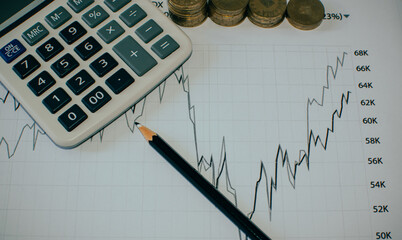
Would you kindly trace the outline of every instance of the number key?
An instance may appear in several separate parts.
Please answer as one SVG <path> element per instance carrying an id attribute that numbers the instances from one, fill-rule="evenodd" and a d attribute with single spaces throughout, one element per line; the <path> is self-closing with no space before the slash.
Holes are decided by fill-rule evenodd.
<path id="1" fill-rule="evenodd" d="M 62 88 L 58 88 L 50 94 L 50 95 L 43 99 L 43 103 L 51 113 L 55 113 L 63 107 L 69 102 L 71 101 L 71 98 Z"/>
<path id="2" fill-rule="evenodd" d="M 41 66 L 39 62 L 31 55 L 29 55 L 27 56 L 15 65 L 14 64 L 13 69 L 18 76 L 22 79 L 26 78 L 28 76 Z"/>
<path id="3" fill-rule="evenodd" d="M 28 86 L 36 96 L 40 96 L 42 94 L 46 91 L 56 83 L 55 79 L 46 71 L 44 71 L 27 83 Z"/>
<path id="4" fill-rule="evenodd" d="M 115 67 L 119 64 L 117 62 L 109 53 L 105 53 L 100 57 L 90 64 L 91 69 L 100 77 L 103 77 Z"/>
<path id="5" fill-rule="evenodd" d="M 65 41 L 70 45 L 71 44 L 78 40 L 80 38 L 88 32 L 76 21 L 75 21 L 67 27 L 60 32 L 59 34 L 63 39 Z"/>
<path id="6" fill-rule="evenodd" d="M 80 44 L 74 49 L 77 54 L 84 60 L 87 60 L 103 48 L 102 47 L 92 36 L 90 37 Z"/>
<path id="7" fill-rule="evenodd" d="M 64 50 L 64 47 L 53 37 L 36 49 L 36 51 L 41 58 L 45 61 L 47 62 L 48 61 L 59 53 L 63 50 Z"/>
<path id="8" fill-rule="evenodd" d="M 108 102 L 112 99 L 111 98 L 110 96 L 102 87 L 98 86 L 82 99 L 82 101 L 87 108 L 93 113 L 100 109 L 103 106 Z"/>
<path id="9" fill-rule="evenodd" d="M 72 90 L 75 95 L 79 95 L 95 82 L 95 80 L 84 70 L 82 70 L 66 82 L 66 85 Z"/>
<path id="10" fill-rule="evenodd" d="M 58 119 L 59 121 L 68 132 L 70 132 L 74 129 L 85 120 L 89 117 L 87 115 L 78 105 L 74 104 L 74 105 L 62 114 L 60 115 Z"/>
<path id="11" fill-rule="evenodd" d="M 51 67 L 61 79 L 62 78 L 64 77 L 80 65 L 79 64 L 69 53 L 65 55 L 56 62 L 51 65 Z"/>

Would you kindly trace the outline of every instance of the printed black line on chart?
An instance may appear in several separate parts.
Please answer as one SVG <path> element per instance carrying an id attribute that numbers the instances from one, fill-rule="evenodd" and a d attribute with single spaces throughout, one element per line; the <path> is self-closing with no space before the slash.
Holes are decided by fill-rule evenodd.
<path id="1" fill-rule="evenodd" d="M 259 169 L 259 176 L 256 177 L 254 192 L 254 201 L 248 216 L 252 218 L 256 208 L 258 194 L 266 194 L 267 198 L 267 204 L 269 211 L 269 217 L 271 220 L 272 205 L 272 197 L 274 190 L 277 191 L 278 183 L 278 173 L 280 167 L 285 168 L 287 173 L 289 182 L 294 189 L 296 187 L 297 171 L 298 167 L 305 163 L 308 169 L 313 148 L 319 146 L 325 150 L 327 149 L 330 133 L 334 134 L 336 120 L 341 118 L 344 108 L 349 102 L 350 90 L 340 95 L 338 108 L 333 110 L 332 115 L 327 117 L 331 120 L 331 125 L 326 130 L 325 135 L 316 134 L 316 130 L 310 128 L 310 108 L 313 106 L 324 107 L 326 92 L 330 90 L 331 82 L 336 80 L 339 71 L 342 69 L 347 53 L 343 53 L 342 57 L 337 57 L 335 67 L 327 66 L 326 77 L 326 84 L 323 86 L 320 99 L 308 98 L 306 106 L 306 147 L 299 150 L 299 159 L 293 163 L 287 149 L 283 145 L 279 143 L 275 157 L 275 174 L 269 178 L 263 161 L 260 162 Z M 222 180 L 226 187 L 226 191 L 232 196 L 232 200 L 237 206 L 237 195 L 236 190 L 232 185 L 230 178 L 229 161 L 227 157 L 225 137 L 223 135 L 220 150 L 219 163 L 217 169 L 214 157 L 212 155 L 207 159 L 204 155 L 200 155 L 197 134 L 196 106 L 191 103 L 190 78 L 184 71 L 184 67 L 180 67 L 173 75 L 175 79 L 186 95 L 188 116 L 192 125 L 196 157 L 198 170 L 202 173 L 209 173 L 211 176 L 211 183 L 217 188 Z M 131 133 L 135 132 L 133 121 L 140 121 L 146 110 L 146 98 L 124 114 L 127 128 Z M 44 133 L 33 123 L 32 125 L 26 124 L 20 133 L 15 148 L 10 150 L 7 140 L 2 136 L 0 145 L 6 145 L 8 152 L 8 158 L 12 158 L 17 150 L 19 142 L 23 134 L 29 130 L 33 132 L 33 150 L 34 152 L 39 135 Z M 159 100 L 162 104 L 166 88 L 164 82 L 159 88 Z M 2 99 L 2 103 L 6 102 L 10 96 L 8 92 Z M 103 136 L 108 129 L 107 128 L 100 133 L 100 140 L 102 141 Z M 239 239 L 243 238 L 239 230 Z M 20 110 L 16 107 L 14 111 Z M 266 186 L 263 189 L 262 184 Z"/>
<path id="2" fill-rule="evenodd" d="M 37 122 L 32 122 L 31 124 L 27 123 L 22 126 L 21 131 L 17 136 L 14 147 L 8 140 L 7 140 L 5 136 L 1 136 L 0 141 L 0 148 L 5 148 L 6 154 L 7 154 L 7 158 L 12 158 L 15 154 L 24 135 L 28 134 L 32 134 L 32 150 L 34 151 L 37 143 L 38 137 L 41 135 L 45 135 L 45 134 L 41 128 L 35 123 Z M 10 101 L 12 101 L 13 108 L 13 112 L 16 112 L 20 110 L 20 103 L 13 97 L 9 91 L 6 91 L 6 94 L 2 97 L 0 97 L 0 101 L 1 105 L 0 106 L 4 106 L 6 104 Z"/>
<path id="3" fill-rule="evenodd" d="M 306 141 L 306 149 L 299 149 L 299 159 L 292 164 L 288 151 L 283 145 L 279 144 L 275 159 L 275 175 L 271 177 L 269 182 L 264 163 L 261 160 L 258 180 L 256 181 L 254 193 L 254 203 L 251 211 L 247 214 L 251 220 L 255 212 L 259 191 L 264 191 L 268 200 L 267 204 L 269 208 L 269 217 L 271 220 L 273 190 L 277 191 L 278 181 L 278 171 L 280 166 L 286 169 L 289 181 L 294 189 L 296 186 L 297 168 L 304 162 L 309 170 L 310 159 L 313 147 L 321 146 L 326 151 L 330 134 L 335 132 L 335 120 L 341 118 L 345 106 L 349 103 L 350 91 L 343 93 L 340 98 L 339 108 L 334 110 L 332 116 L 328 116 L 331 120 L 331 126 L 327 128 L 324 136 L 315 133 L 314 129 L 310 129 L 310 108 L 313 106 L 324 107 L 326 91 L 330 90 L 330 80 L 335 81 L 340 70 L 343 66 L 347 54 L 345 51 L 341 57 L 337 57 L 335 67 L 328 65 L 326 72 L 326 83 L 322 88 L 321 99 L 308 98 L 306 106 L 306 128 L 307 132 Z M 237 196 L 235 188 L 232 186 L 229 174 L 227 154 L 226 150 L 225 137 L 222 138 L 221 153 L 219 161 L 219 166 L 216 175 L 214 157 L 212 156 L 208 159 L 204 156 L 199 157 L 199 151 L 197 135 L 197 126 L 195 116 L 195 106 L 191 104 L 189 81 L 189 76 L 185 74 L 184 69 L 180 67 L 180 71 L 175 73 L 176 80 L 183 85 L 183 90 L 187 93 L 188 99 L 188 110 L 189 118 L 193 126 L 193 130 L 196 155 L 198 160 L 197 164 L 199 172 L 212 171 L 212 183 L 217 189 L 222 178 L 225 174 L 226 189 L 225 190 L 233 196 L 233 201 L 237 206 Z M 260 183 L 265 183 L 265 189 L 260 189 Z M 240 231 L 238 236 L 241 238 Z"/>

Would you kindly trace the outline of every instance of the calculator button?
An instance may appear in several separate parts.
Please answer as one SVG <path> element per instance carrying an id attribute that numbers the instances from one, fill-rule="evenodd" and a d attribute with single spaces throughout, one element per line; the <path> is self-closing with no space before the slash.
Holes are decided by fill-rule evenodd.
<path id="1" fill-rule="evenodd" d="M 36 96 L 40 96 L 42 94 L 46 91 L 56 83 L 55 79 L 46 71 L 44 71 L 27 83 L 28 86 Z"/>
<path id="2" fill-rule="evenodd" d="M 113 49 L 123 60 L 138 76 L 142 76 L 157 64 L 156 60 L 130 36 L 128 36 L 114 46 Z"/>
<path id="3" fill-rule="evenodd" d="M 71 9 L 73 9 L 74 12 L 77 13 L 81 12 L 83 10 L 94 2 L 94 0 L 68 0 L 67 4 L 68 4 Z"/>
<path id="4" fill-rule="evenodd" d="M 45 61 L 47 62 L 48 61 L 59 53 L 63 50 L 64 50 L 64 47 L 53 37 L 36 49 L 36 51 L 41 58 Z"/>
<path id="5" fill-rule="evenodd" d="M 172 38 L 168 35 L 166 35 L 154 44 L 151 48 L 161 59 L 164 59 L 180 47 L 178 43 Z"/>
<path id="6" fill-rule="evenodd" d="M 59 34 L 64 41 L 69 45 L 73 43 L 87 33 L 87 31 L 76 21 L 75 21 L 67 27 L 62 30 Z"/>
<path id="7" fill-rule="evenodd" d="M 58 111 L 68 103 L 71 101 L 71 97 L 61 88 L 57 88 L 57 89 L 50 94 L 50 95 L 43 99 L 42 103 L 46 106 L 49 111 L 54 114 L 55 113 Z"/>
<path id="8" fill-rule="evenodd" d="M 153 39 L 161 33 L 163 32 L 162 28 L 153 20 L 152 19 L 148 21 L 136 30 L 135 33 L 146 43 L 150 42 Z"/>
<path id="9" fill-rule="evenodd" d="M 100 57 L 90 64 L 91 69 L 100 77 L 103 77 L 115 67 L 119 64 L 117 62 L 109 53 L 105 53 Z"/>
<path id="10" fill-rule="evenodd" d="M 51 67 L 60 78 L 62 78 L 64 77 L 72 71 L 79 66 L 79 63 L 73 58 L 71 54 L 70 55 L 69 53 L 65 55 L 56 62 L 51 65 Z"/>
<path id="11" fill-rule="evenodd" d="M 93 113 L 100 109 L 102 107 L 108 102 L 112 99 L 111 98 L 110 96 L 102 87 L 98 86 L 82 99 L 82 101 L 87 108 Z"/>
<path id="12" fill-rule="evenodd" d="M 49 14 L 45 17 L 46 22 L 54 29 L 58 28 L 70 19 L 72 18 L 71 14 L 63 7 L 60 6 L 60 7 L 55 10 Z"/>
<path id="13" fill-rule="evenodd" d="M 129 8 L 125 11 L 119 16 L 122 21 L 129 27 L 132 27 L 146 17 L 147 15 L 143 9 L 136 4 L 135 4 Z"/>
<path id="14" fill-rule="evenodd" d="M 14 64 L 13 69 L 18 76 L 22 79 L 26 78 L 26 77 L 32 73 L 41 66 L 39 62 L 31 55 L 28 55 L 15 65 Z"/>
<path id="15" fill-rule="evenodd" d="M 107 24 L 103 27 L 97 31 L 97 33 L 102 39 L 104 41 L 107 43 L 110 43 L 124 33 L 126 31 L 114 20 L 111 21 L 111 22 Z"/>
<path id="16" fill-rule="evenodd" d="M 103 48 L 102 47 L 92 36 L 90 37 L 80 44 L 74 49 L 77 54 L 84 60 L 87 60 L 94 55 Z"/>
<path id="17" fill-rule="evenodd" d="M 80 72 L 75 75 L 70 79 L 66 82 L 66 84 L 72 91 L 75 95 L 79 95 L 95 82 L 95 81 L 85 70 L 81 70 Z"/>
<path id="18" fill-rule="evenodd" d="M 105 0 L 104 2 L 113 12 L 117 12 L 119 10 L 131 1 L 132 0 Z"/>
<path id="19" fill-rule="evenodd" d="M 70 132 L 78 126 L 89 117 L 87 115 L 78 105 L 74 104 L 74 105 L 58 117 L 58 120 L 65 129 L 69 132 Z"/>
<path id="20" fill-rule="evenodd" d="M 14 39 L 2 48 L 0 50 L 0 55 L 6 63 L 10 63 L 26 51 L 26 48 L 16 39 Z"/>
<path id="21" fill-rule="evenodd" d="M 130 85 L 134 82 L 134 78 L 125 70 L 123 69 L 121 69 L 118 71 L 109 78 L 105 82 L 108 87 L 116 94 L 118 94 L 120 93 Z"/>
<path id="22" fill-rule="evenodd" d="M 82 16 L 82 19 L 92 28 L 96 27 L 98 25 L 102 22 L 109 17 L 109 15 L 103 8 L 98 5 L 96 6 L 87 12 Z"/>
<path id="23" fill-rule="evenodd" d="M 23 32 L 22 36 L 25 41 L 31 46 L 35 45 L 35 44 L 41 40 L 49 34 L 48 30 L 40 23 L 39 22 L 35 24 L 30 28 L 24 32 Z"/>

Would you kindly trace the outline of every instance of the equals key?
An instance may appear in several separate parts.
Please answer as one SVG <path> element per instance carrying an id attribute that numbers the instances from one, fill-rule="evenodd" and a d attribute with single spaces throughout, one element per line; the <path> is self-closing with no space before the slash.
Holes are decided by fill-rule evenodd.
<path id="1" fill-rule="evenodd" d="M 161 59 L 165 59 L 167 57 L 180 47 L 178 43 L 169 35 L 166 35 L 154 44 L 151 48 Z"/>

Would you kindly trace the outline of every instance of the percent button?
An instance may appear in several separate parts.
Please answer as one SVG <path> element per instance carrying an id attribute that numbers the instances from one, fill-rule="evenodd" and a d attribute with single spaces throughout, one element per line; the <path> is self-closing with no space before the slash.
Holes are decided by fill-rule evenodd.
<path id="1" fill-rule="evenodd" d="M 109 15 L 103 8 L 98 5 L 96 6 L 87 12 L 82 16 L 82 19 L 87 23 L 89 27 L 93 28 L 100 24 L 102 22 L 109 17 Z"/>

